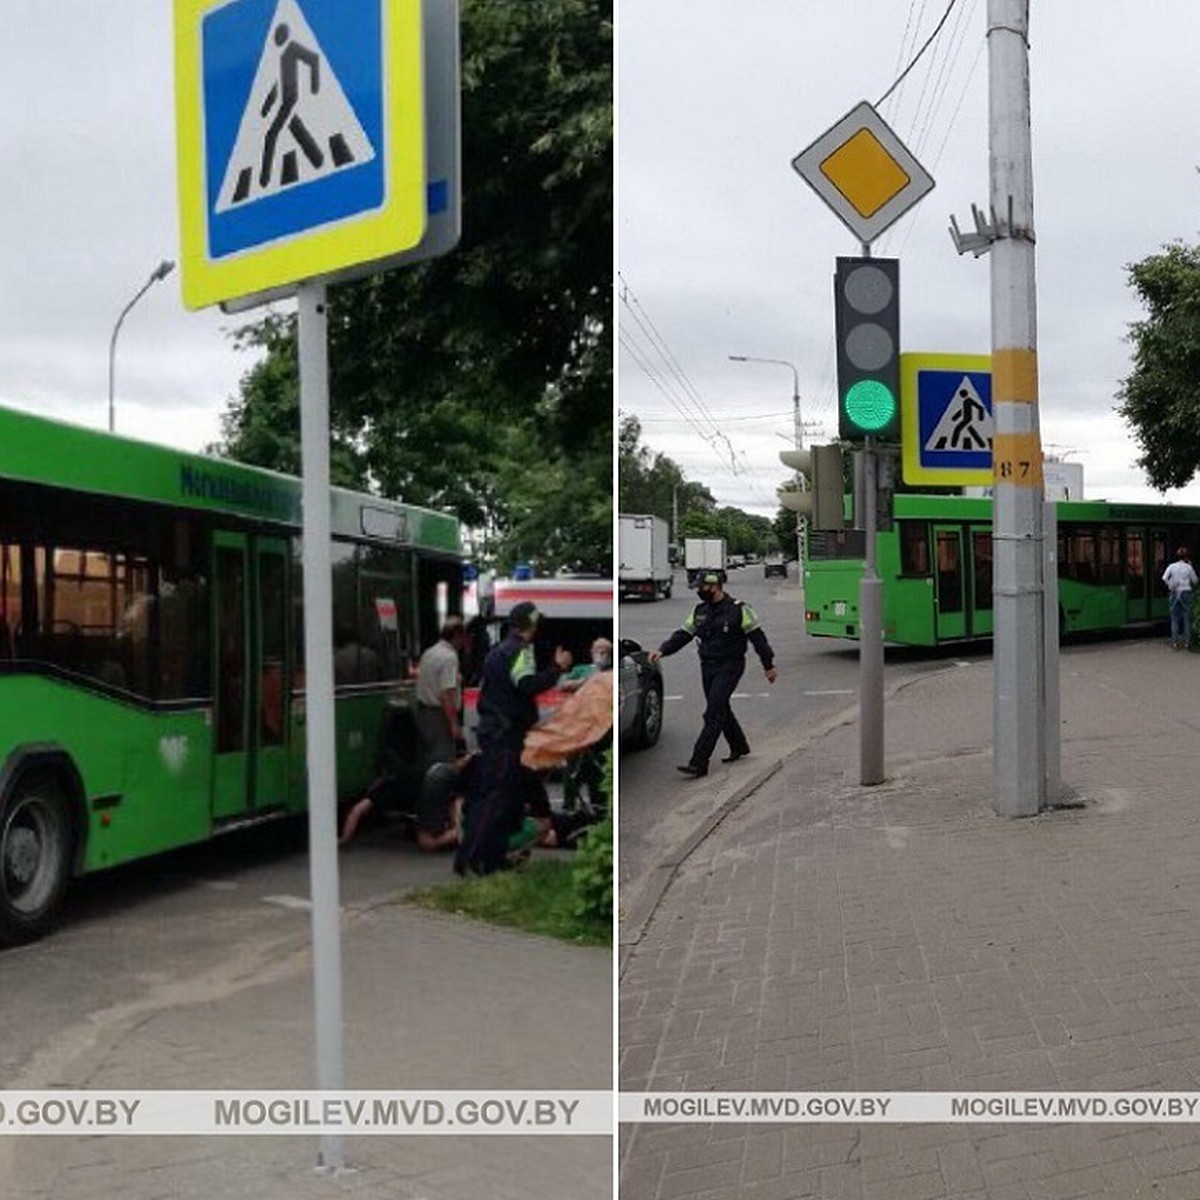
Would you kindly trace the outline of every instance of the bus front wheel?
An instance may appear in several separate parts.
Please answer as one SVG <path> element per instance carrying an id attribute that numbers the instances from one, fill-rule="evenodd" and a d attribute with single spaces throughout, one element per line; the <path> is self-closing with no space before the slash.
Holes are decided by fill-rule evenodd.
<path id="1" fill-rule="evenodd" d="M 0 943 L 16 944 L 40 937 L 50 929 L 61 905 L 69 881 L 72 841 L 72 827 L 67 799 L 59 782 L 51 774 L 41 772 L 17 780 L 0 809 Z"/>

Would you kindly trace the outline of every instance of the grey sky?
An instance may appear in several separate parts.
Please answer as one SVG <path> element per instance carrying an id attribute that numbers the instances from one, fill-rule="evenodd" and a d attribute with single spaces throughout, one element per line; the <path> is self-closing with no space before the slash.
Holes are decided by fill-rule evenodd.
<path id="1" fill-rule="evenodd" d="M 176 189 L 173 4 L 166 0 L 124 0 L 108 5 L 86 0 L 2 0 L 4 69 L 0 74 L 0 152 L 3 168 L 0 244 L 0 402 L 100 428 L 107 424 L 108 342 L 119 313 L 162 258 L 179 259 Z M 117 341 L 117 431 L 196 450 L 219 434 L 219 416 L 253 359 L 235 351 L 223 331 L 240 323 L 216 310 L 190 313 L 181 305 L 178 269 L 144 296 L 126 320 Z"/>
<path id="2" fill-rule="evenodd" d="M 740 472 L 730 469 L 728 446 L 707 444 L 624 347 L 620 354 L 620 408 L 641 418 L 647 444 L 669 455 L 724 502 L 771 515 L 775 488 L 787 475 L 776 455 L 792 437 L 792 373 L 784 367 L 729 362 L 729 353 L 789 360 L 799 369 L 802 416 L 821 425 L 808 440 L 835 437 L 831 276 L 835 257 L 859 253 L 853 237 L 790 167 L 791 159 L 860 100 L 877 101 L 941 17 L 947 0 L 742 0 L 629 0 L 619 13 L 619 263 L 631 303 L 618 303 L 623 333 L 645 362 L 655 360 L 635 313 L 656 330 L 733 446 Z M 1155 501 L 1133 461 L 1137 450 L 1113 408 L 1115 391 L 1130 368 L 1126 329 L 1139 316 L 1124 268 L 1172 240 L 1200 238 L 1200 70 L 1200 8 L 1185 0 L 1152 0 L 1133 6 L 1109 0 L 1033 0 L 1030 32 L 1042 439 L 1047 450 L 1083 463 L 1088 496 Z M 934 191 L 875 244 L 875 254 L 901 258 L 903 347 L 907 350 L 986 354 L 990 349 L 989 261 L 956 254 L 947 231 L 951 212 L 968 228 L 971 205 L 988 199 L 986 0 L 959 0 L 941 36 L 881 112 L 938 183 Z M 666 384 L 680 407 L 690 408 L 683 384 Z M 1200 484 L 1168 497 L 1200 503 Z"/>

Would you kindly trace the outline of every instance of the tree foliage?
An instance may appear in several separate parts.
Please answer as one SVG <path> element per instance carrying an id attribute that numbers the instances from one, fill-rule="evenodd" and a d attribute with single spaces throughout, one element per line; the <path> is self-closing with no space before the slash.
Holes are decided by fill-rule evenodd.
<path id="1" fill-rule="evenodd" d="M 465 523 L 485 531 L 493 557 L 504 567 L 523 557 L 550 569 L 563 563 L 611 571 L 612 371 L 610 330 L 612 271 L 612 2 L 604 0 L 463 0 L 462 20 L 464 233 L 460 246 L 445 257 L 331 289 L 329 301 L 331 427 L 336 481 L 371 487 L 409 502 L 454 510 Z M 224 416 L 222 452 L 249 462 L 294 472 L 300 461 L 294 317 L 275 315 L 239 332 L 242 343 L 263 352 Z"/>
<path id="2" fill-rule="evenodd" d="M 1128 267 L 1129 281 L 1147 311 L 1145 318 L 1130 325 L 1129 340 L 1133 348 L 1133 372 L 1122 382 L 1118 411 L 1129 422 L 1141 452 L 1137 460 L 1151 485 L 1161 491 L 1189 484 L 1200 464 L 1200 248 L 1173 242 L 1158 253 Z"/>
<path id="3" fill-rule="evenodd" d="M 618 447 L 618 478 L 621 511 L 657 515 L 670 522 L 677 507 L 679 523 L 678 537 L 725 537 L 729 553 L 764 553 L 775 548 L 771 520 L 729 506 L 719 507 L 709 489 L 700 483 L 686 480 L 680 467 L 666 455 L 655 452 L 642 443 L 642 427 L 634 415 L 624 415 L 620 421 Z"/>

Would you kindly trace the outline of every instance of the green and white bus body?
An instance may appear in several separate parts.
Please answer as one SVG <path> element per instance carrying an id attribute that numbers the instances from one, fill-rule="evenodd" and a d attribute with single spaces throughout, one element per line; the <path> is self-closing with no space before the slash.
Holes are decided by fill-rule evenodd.
<path id="1" fill-rule="evenodd" d="M 69 877 L 125 863 L 306 807 L 300 481 L 283 475 L 0 409 L 0 941 L 17 942 L 45 932 L 61 904 Z M 332 505 L 337 774 L 339 796 L 359 794 L 371 779 L 386 706 L 410 699 L 412 663 L 462 597 L 460 538 L 455 517 L 333 488 Z"/>
<path id="2" fill-rule="evenodd" d="M 892 645 L 929 646 L 988 638 L 993 634 L 993 555 L 990 498 L 897 494 L 892 529 L 877 534 L 877 568 L 883 583 L 884 637 Z M 1160 579 L 1177 546 L 1200 544 L 1200 508 L 1087 501 L 1061 501 L 1057 502 L 1059 625 L 1061 634 L 1152 627 L 1167 620 L 1167 592 Z M 804 575 L 806 631 L 813 636 L 858 638 L 858 593 L 864 565 L 865 537 L 862 531 L 810 532 Z"/>

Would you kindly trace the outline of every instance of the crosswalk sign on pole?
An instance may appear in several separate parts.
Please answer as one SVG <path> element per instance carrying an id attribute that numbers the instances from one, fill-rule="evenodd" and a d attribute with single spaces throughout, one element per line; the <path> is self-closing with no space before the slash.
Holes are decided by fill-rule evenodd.
<path id="1" fill-rule="evenodd" d="M 947 486 L 987 486 L 992 484 L 992 447 L 993 429 L 990 356 L 917 353 L 906 352 L 900 355 L 902 430 L 902 472 L 905 483 Z"/>
<path id="2" fill-rule="evenodd" d="M 421 0 L 176 0 L 176 71 L 182 278 L 185 303 L 194 308 L 336 273 L 342 278 L 420 243 L 427 211 Z"/>
<path id="3" fill-rule="evenodd" d="M 373 161 L 376 152 L 295 0 L 280 0 L 238 128 L 238 132 L 214 209 L 218 214 L 351 167 Z"/>

